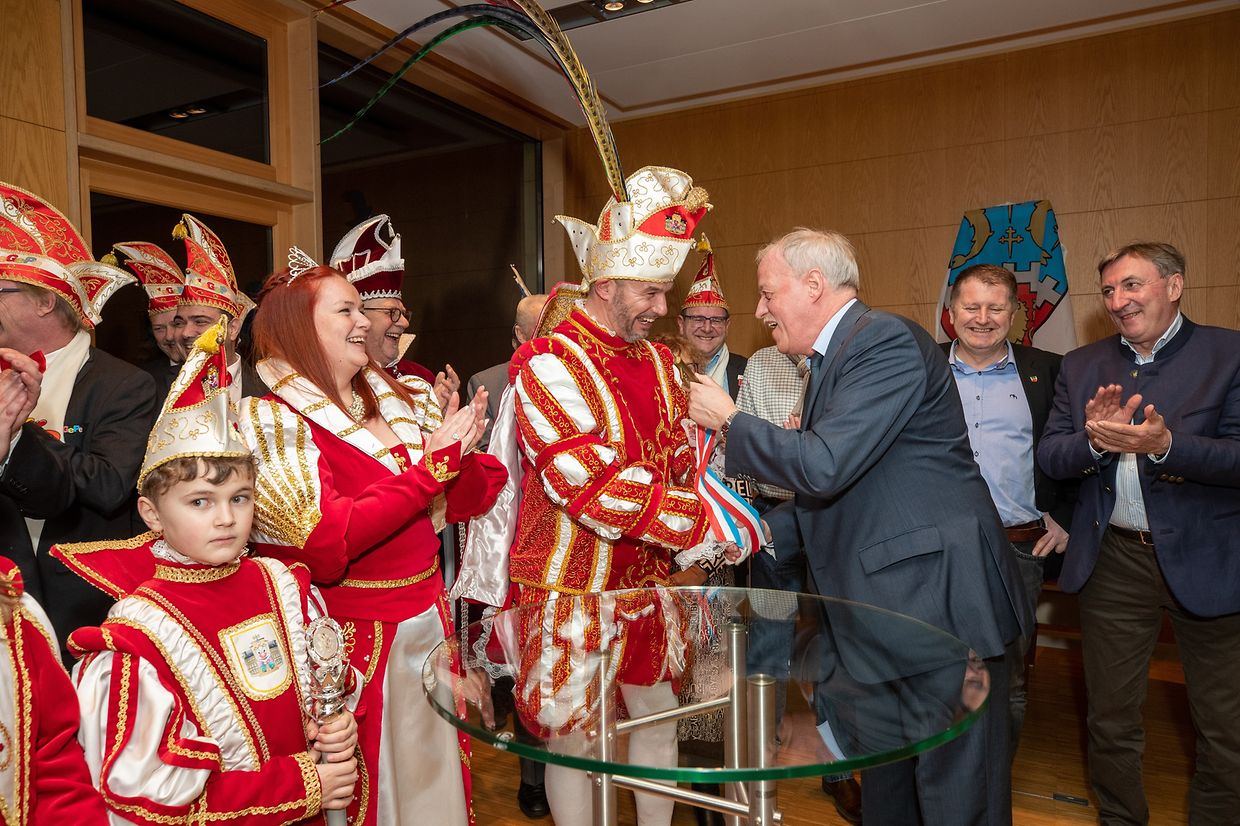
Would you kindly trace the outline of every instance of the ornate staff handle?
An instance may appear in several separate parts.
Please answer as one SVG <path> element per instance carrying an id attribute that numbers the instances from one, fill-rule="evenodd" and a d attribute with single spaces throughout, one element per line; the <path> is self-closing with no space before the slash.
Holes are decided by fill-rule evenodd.
<path id="1" fill-rule="evenodd" d="M 346 704 L 345 682 L 349 671 L 344 634 L 338 623 L 330 617 L 322 616 L 310 622 L 306 629 L 307 645 L 310 674 L 309 711 L 311 718 L 321 725 L 333 719 L 345 710 Z M 329 826 L 346 826 L 346 812 L 342 810 L 330 810 L 323 813 Z M 325 759 L 320 754 L 320 763 Z"/>

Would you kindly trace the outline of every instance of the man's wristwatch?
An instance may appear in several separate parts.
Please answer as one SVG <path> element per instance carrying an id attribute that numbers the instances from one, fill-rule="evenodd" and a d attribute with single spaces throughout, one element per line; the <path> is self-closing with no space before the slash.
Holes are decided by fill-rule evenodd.
<path id="1" fill-rule="evenodd" d="M 721 450 L 725 446 L 731 423 L 740 411 L 735 408 L 732 413 L 728 415 L 718 432 L 719 437 L 718 446 Z"/>

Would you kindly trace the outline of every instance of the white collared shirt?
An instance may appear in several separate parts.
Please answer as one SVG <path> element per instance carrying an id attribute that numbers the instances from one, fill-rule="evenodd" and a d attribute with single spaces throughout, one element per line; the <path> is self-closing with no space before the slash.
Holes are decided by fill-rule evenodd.
<path id="1" fill-rule="evenodd" d="M 1116 501 L 1110 520 L 1111 525 L 1131 530 L 1148 531 L 1149 527 L 1140 482 L 1137 459 L 1135 453 L 1123 453 L 1120 457 L 1116 477 Z M 1122 343 L 1134 352 L 1136 365 L 1152 364 L 1159 352 L 1181 329 L 1183 321 L 1182 314 L 1178 312 L 1165 333 L 1157 340 L 1148 356 L 1139 353 L 1130 342 L 1121 337 Z M 1166 453 L 1159 457 L 1149 453 L 1148 458 L 1155 463 L 1160 463 L 1166 459 Z"/>

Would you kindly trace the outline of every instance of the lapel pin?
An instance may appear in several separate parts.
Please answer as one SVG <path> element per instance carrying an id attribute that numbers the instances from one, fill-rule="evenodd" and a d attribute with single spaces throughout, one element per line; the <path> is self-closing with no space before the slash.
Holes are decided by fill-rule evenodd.
<path id="1" fill-rule="evenodd" d="M 1038 382 L 1038 376 L 1037 375 L 1033 375 L 1029 376 L 1029 378 L 1030 383 L 1034 383 Z"/>

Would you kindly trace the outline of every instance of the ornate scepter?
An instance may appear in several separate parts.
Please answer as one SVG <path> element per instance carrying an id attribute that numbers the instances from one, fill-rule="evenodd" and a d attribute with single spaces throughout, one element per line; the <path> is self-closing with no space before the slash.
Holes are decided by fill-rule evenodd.
<path id="1" fill-rule="evenodd" d="M 345 638 L 340 625 L 329 616 L 321 616 L 311 621 L 306 628 L 307 646 L 310 671 L 309 710 L 311 718 L 320 725 L 327 723 L 344 711 L 346 704 L 345 682 L 348 675 L 348 665 Z M 346 810 L 330 810 L 323 813 L 329 826 L 346 826 Z M 320 763 L 325 758 L 320 754 Z"/>

